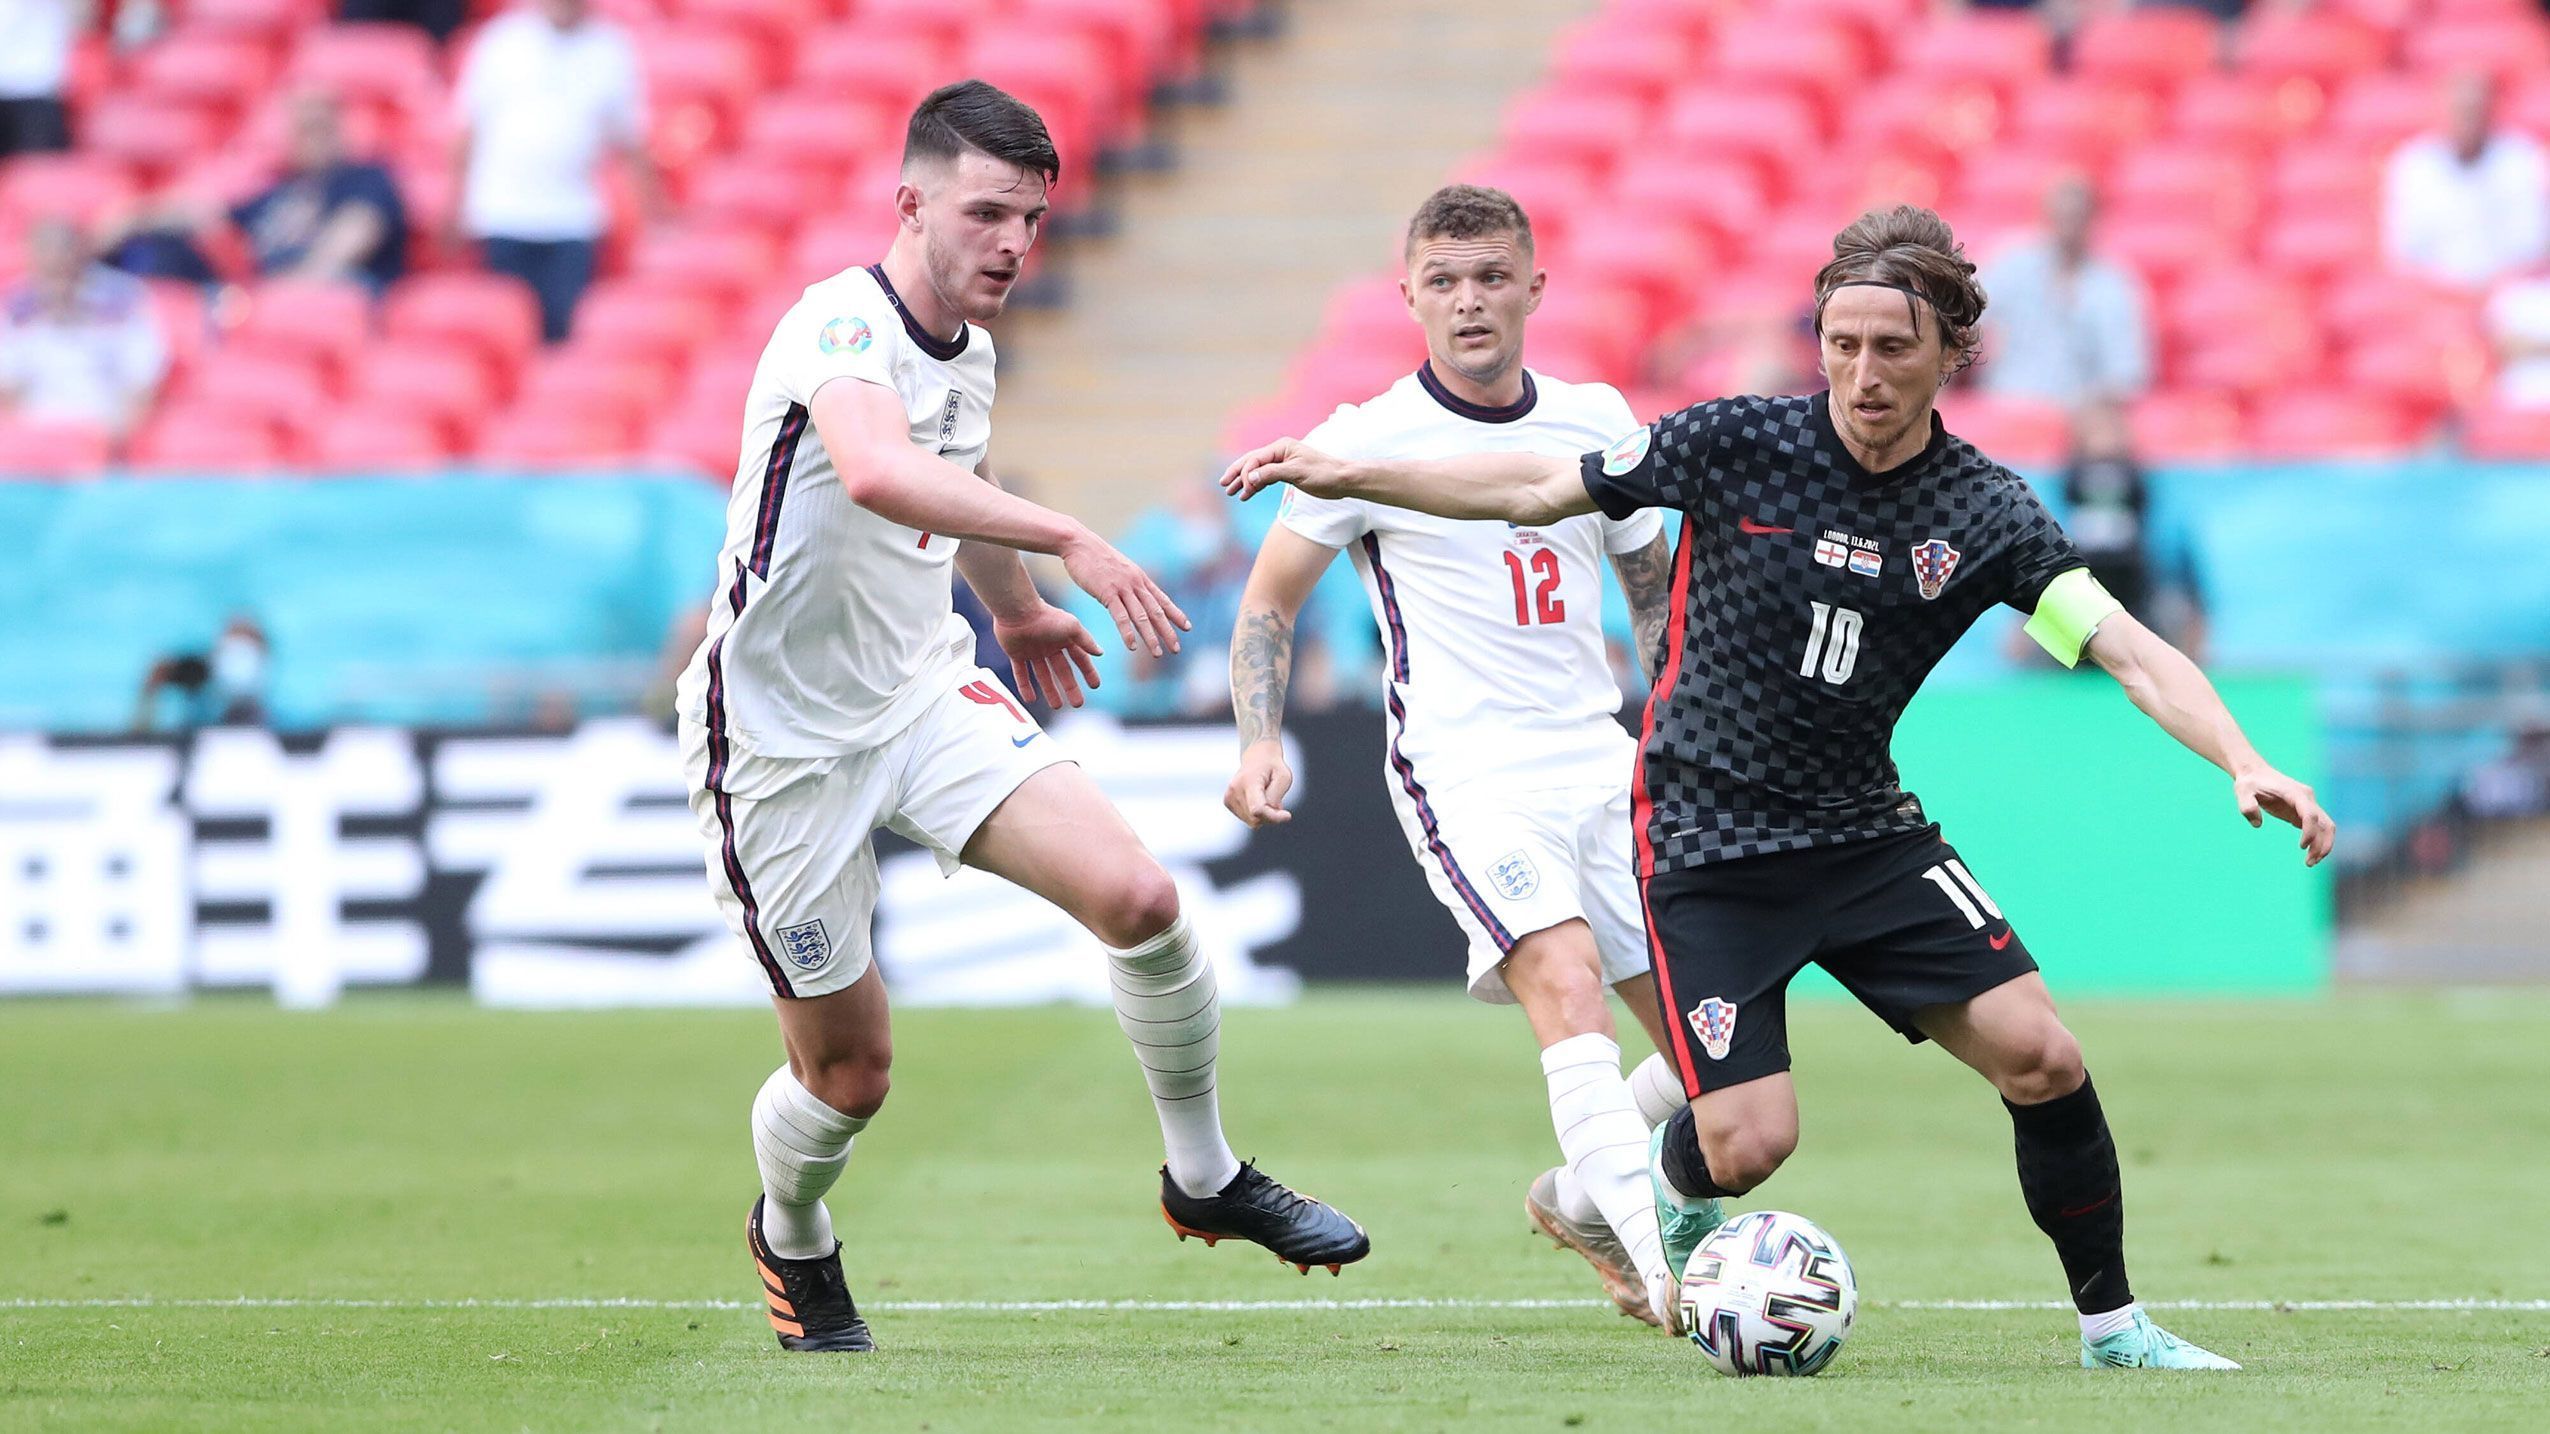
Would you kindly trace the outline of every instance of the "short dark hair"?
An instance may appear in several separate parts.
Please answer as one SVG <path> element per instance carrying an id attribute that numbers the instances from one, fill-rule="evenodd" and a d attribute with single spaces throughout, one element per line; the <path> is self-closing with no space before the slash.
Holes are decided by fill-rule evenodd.
<path id="1" fill-rule="evenodd" d="M 1501 189 L 1456 183 L 1439 188 L 1423 202 L 1409 224 L 1402 256 L 1410 255 L 1421 241 L 1434 238 L 1473 239 L 1513 232 L 1528 255 L 1535 244 L 1529 219 L 1517 200 Z"/>
<path id="2" fill-rule="evenodd" d="M 906 167 L 918 160 L 955 160 L 969 149 L 1041 174 L 1049 185 L 1059 178 L 1060 159 L 1040 114 L 1025 102 L 978 78 L 945 85 L 930 93 L 913 112 L 908 125 L 903 158 Z"/>
<path id="3" fill-rule="evenodd" d="M 1944 347 L 1961 352 L 1960 369 L 1976 355 L 1976 328 L 1988 299 L 1976 277 L 1976 266 L 1966 256 L 1949 225 L 1936 212 L 1909 204 L 1867 212 L 1834 237 L 1833 258 L 1820 269 L 1815 282 L 1815 319 L 1819 335 L 1824 308 L 1837 289 L 1856 284 L 1874 284 L 1907 290 L 1927 303 L 1936 318 Z"/>

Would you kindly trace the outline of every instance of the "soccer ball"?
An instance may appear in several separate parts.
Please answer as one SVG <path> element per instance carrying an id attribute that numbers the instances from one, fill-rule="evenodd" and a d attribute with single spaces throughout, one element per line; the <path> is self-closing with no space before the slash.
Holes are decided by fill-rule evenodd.
<path id="1" fill-rule="evenodd" d="M 1678 1299 L 1689 1337 L 1722 1373 L 1804 1376 L 1820 1372 L 1836 1356 L 1856 1319 L 1857 1280 L 1839 1243 L 1813 1222 L 1787 1211 L 1747 1211 L 1727 1221 L 1694 1251 L 1686 1265 Z"/>

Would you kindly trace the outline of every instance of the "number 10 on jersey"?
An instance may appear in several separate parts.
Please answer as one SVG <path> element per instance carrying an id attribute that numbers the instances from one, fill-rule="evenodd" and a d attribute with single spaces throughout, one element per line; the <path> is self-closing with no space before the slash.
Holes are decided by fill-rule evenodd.
<path id="1" fill-rule="evenodd" d="M 1805 654 L 1798 671 L 1803 676 L 1821 676 L 1826 682 L 1837 685 L 1847 682 L 1855 669 L 1864 619 L 1859 611 L 1810 600 L 1811 620 Z"/>

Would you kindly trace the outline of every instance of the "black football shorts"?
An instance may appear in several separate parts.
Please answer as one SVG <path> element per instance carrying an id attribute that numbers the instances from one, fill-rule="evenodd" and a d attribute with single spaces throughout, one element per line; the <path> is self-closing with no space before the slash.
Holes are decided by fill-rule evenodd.
<path id="1" fill-rule="evenodd" d="M 1924 830 L 1800 850 L 1751 856 L 1655 874 L 1644 883 L 1645 909 L 1657 987 L 1674 1059 L 1690 1096 L 1787 1071 L 1791 1065 L 1785 1026 L 1785 988 L 1806 963 L 1817 964 L 1910 1041 L 1923 1041 L 1913 1016 L 1924 1007 L 1962 1002 L 2038 968 L 2000 910 L 1933 825 Z"/>

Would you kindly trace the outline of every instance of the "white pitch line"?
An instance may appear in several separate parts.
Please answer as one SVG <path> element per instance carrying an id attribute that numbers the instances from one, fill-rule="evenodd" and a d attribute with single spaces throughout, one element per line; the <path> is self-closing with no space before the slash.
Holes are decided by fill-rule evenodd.
<path id="1" fill-rule="evenodd" d="M 1248 1300 L 1165 1300 L 871 1301 L 867 1307 L 875 1311 L 916 1313 L 1177 1312 L 1245 1313 L 1404 1310 L 1509 1311 L 1611 1309 L 1610 1301 L 1582 1299 L 1411 1298 Z M 0 1299 L 0 1310 L 286 1309 L 428 1311 L 453 1310 L 530 1311 L 545 1310 L 734 1311 L 761 1309 L 759 1303 L 724 1299 L 563 1298 L 369 1299 L 241 1296 L 225 1298 Z M 2550 1299 L 2445 1298 L 2413 1300 L 2195 1300 L 2146 1302 L 2146 1308 L 2168 1310 L 2278 1312 L 2550 1312 Z M 1871 1300 L 1871 1308 L 1911 1311 L 2069 1311 L 2073 1306 L 2061 1301 L 2009 1300 Z"/>

